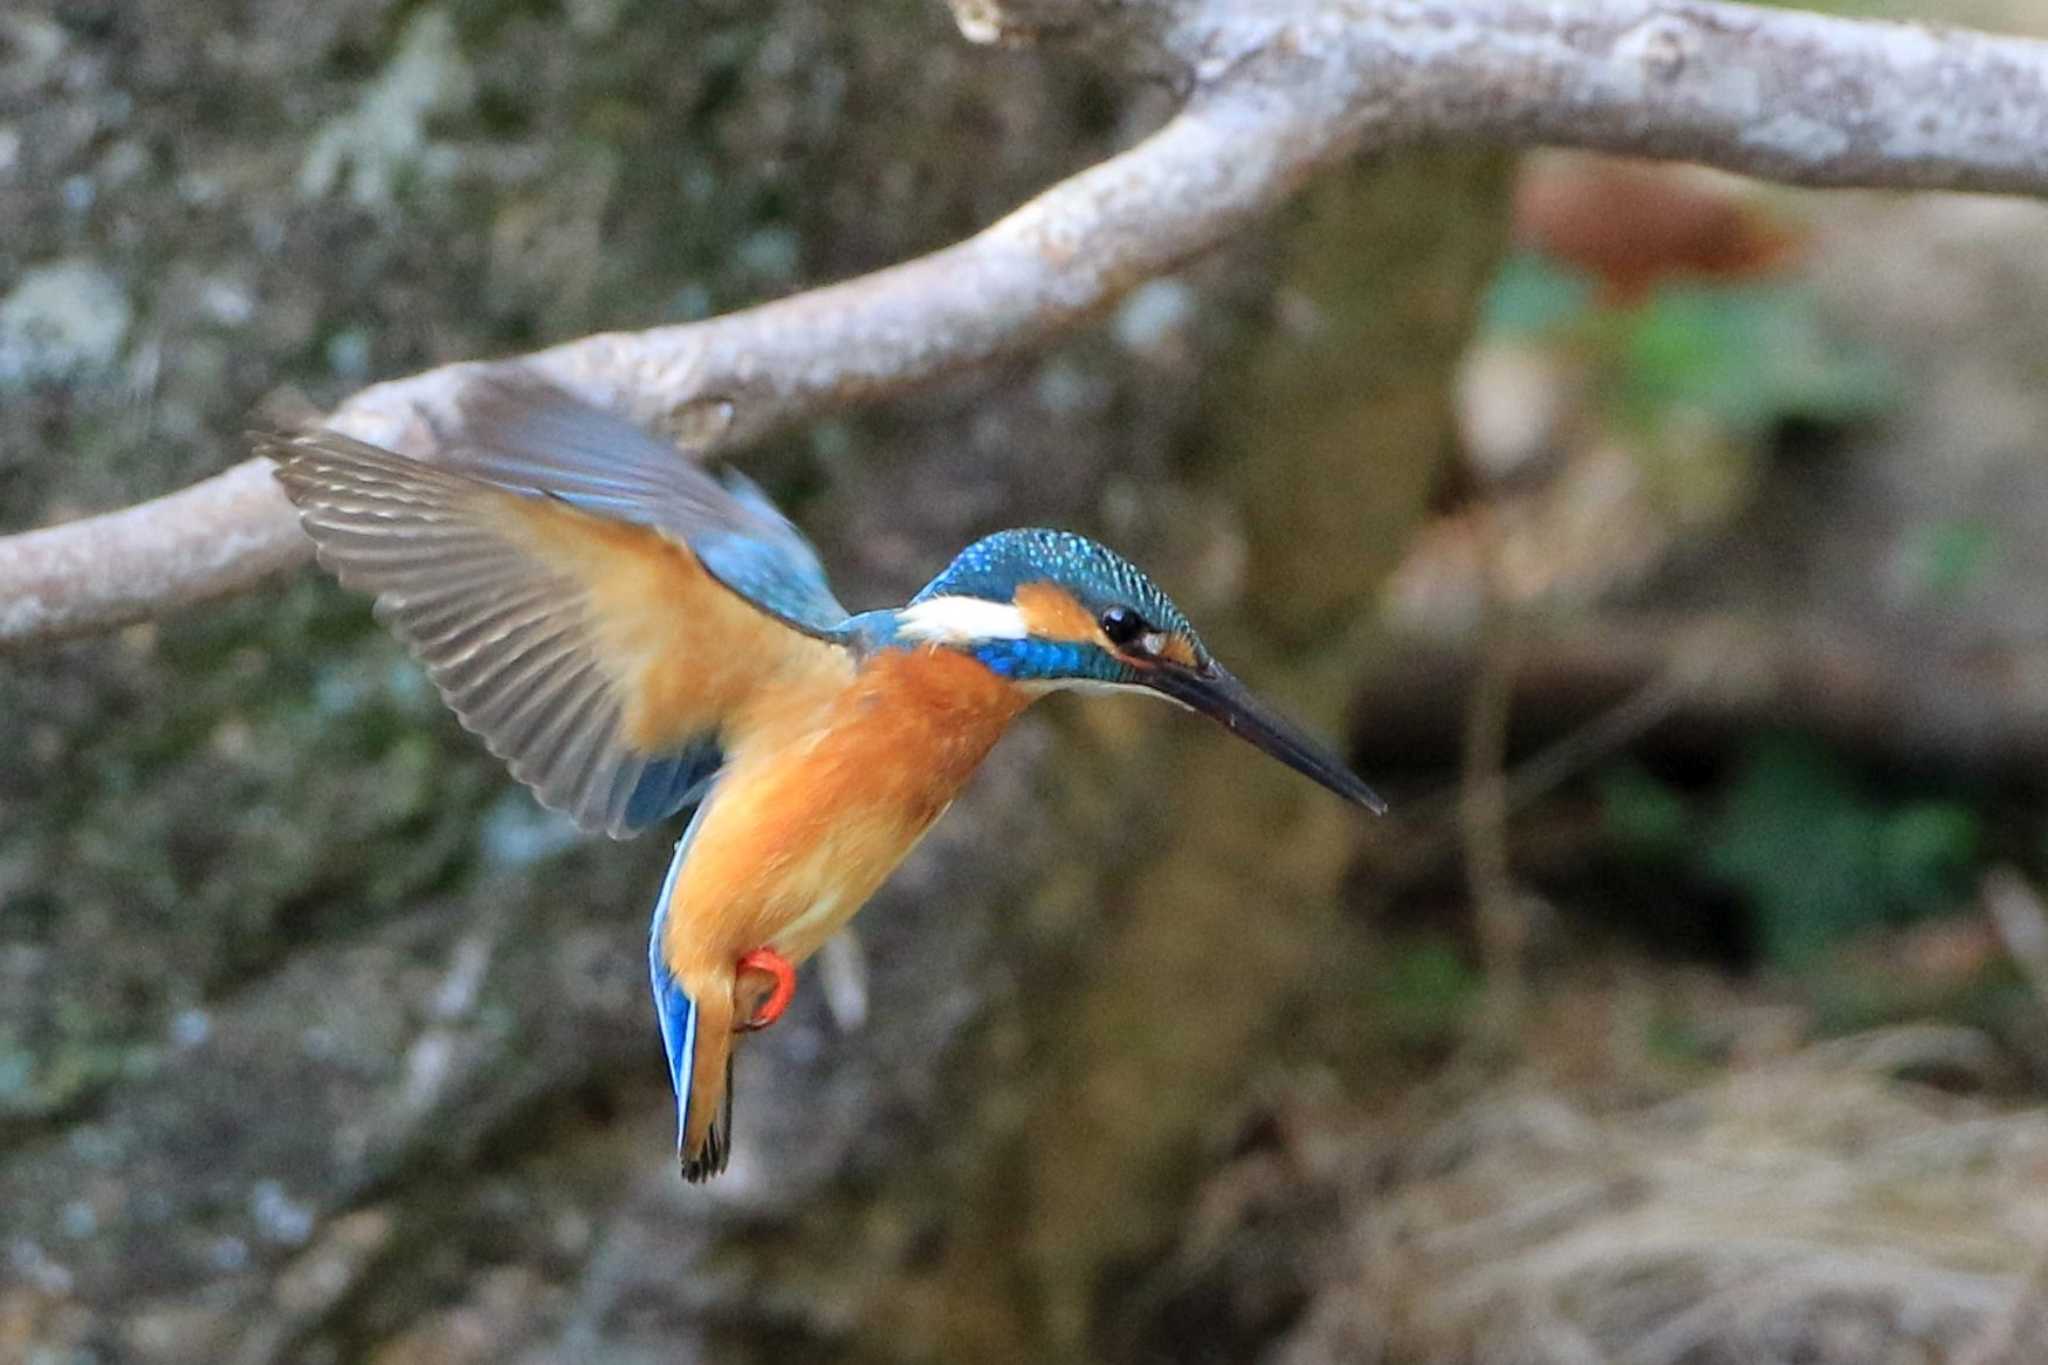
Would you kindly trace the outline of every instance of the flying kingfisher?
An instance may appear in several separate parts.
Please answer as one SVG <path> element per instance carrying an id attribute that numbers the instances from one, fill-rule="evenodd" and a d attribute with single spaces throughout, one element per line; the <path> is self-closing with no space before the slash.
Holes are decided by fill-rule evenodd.
<path id="1" fill-rule="evenodd" d="M 1142 691 L 1199 711 L 1331 790 L 1377 813 L 1385 804 L 1338 759 L 1254 699 L 1210 654 L 1176 605 L 1131 563 L 1083 536 L 1045 529 L 1004 530 L 973 543 L 904 607 L 851 614 L 835 599 L 814 549 L 757 487 L 733 471 L 717 479 L 669 444 L 536 378 L 473 380 L 431 464 L 327 431 L 258 439 L 329 571 L 375 598 L 376 614 L 419 656 L 454 713 L 547 804 L 585 828 L 623 839 L 695 805 L 655 904 L 649 954 L 653 991 L 677 1100 L 680 1171 L 692 1183 L 722 1171 L 730 1148 L 734 1037 L 775 1022 L 792 995 L 795 969 L 851 918 L 949 805 L 1013 718 L 1042 694 L 1065 687 Z"/>

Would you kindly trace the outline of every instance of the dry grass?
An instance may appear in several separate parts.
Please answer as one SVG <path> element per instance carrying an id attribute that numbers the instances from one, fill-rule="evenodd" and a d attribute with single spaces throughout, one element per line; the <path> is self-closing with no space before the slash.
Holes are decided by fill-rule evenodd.
<path id="1" fill-rule="evenodd" d="M 1899 1074 L 1975 1074 L 1993 1061 L 1990 1045 L 1969 1030 L 1915 1027 L 1820 1044 L 1656 1103 L 1600 1113 L 1537 1086 L 1497 1089 L 1392 1138 L 1367 1187 L 1353 1191 L 1351 1265 L 1346 1281 L 1324 1293 L 1277 1358 L 1291 1365 L 1333 1361 L 1444 1365 L 1992 1365 L 2048 1360 L 2048 1313 L 2042 1254 L 2048 1243 L 2048 1111 L 1963 1098 L 1895 1080 Z"/>

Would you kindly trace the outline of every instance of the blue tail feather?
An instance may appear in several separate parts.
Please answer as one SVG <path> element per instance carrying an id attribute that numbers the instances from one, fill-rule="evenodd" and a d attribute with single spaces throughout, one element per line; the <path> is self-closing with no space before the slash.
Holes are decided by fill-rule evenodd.
<path id="1" fill-rule="evenodd" d="M 654 994 L 661 1033 L 670 1067 L 677 1108 L 678 1151 L 688 1127 L 690 1108 L 691 1074 L 695 1055 L 697 1012 L 695 1004 L 660 960 L 658 944 L 651 955 Z"/>
<path id="2" fill-rule="evenodd" d="M 679 842 L 658 898 L 650 932 L 649 963 L 655 1006 L 676 1096 L 678 1155 L 684 1177 L 695 1183 L 725 1169 L 731 1125 L 732 1089 L 729 1058 L 722 1114 L 712 1126 L 704 1150 L 693 1159 L 683 1148 L 691 1117 L 692 1081 L 698 1037 L 699 1009 L 662 957 L 662 938 L 669 905 L 692 839 L 708 802 L 700 806 Z"/>

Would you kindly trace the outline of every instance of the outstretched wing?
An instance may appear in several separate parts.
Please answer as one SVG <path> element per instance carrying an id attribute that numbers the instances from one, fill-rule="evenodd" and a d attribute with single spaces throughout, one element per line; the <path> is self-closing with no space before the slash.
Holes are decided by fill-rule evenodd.
<path id="1" fill-rule="evenodd" d="M 722 484 L 671 446 L 624 419 L 584 403 L 535 377 L 517 380 L 487 379 L 470 383 L 459 400 L 460 421 L 440 465 L 500 487 L 546 494 L 601 517 L 647 527 L 689 546 L 703 566 L 726 587 L 798 630 L 833 639 L 850 614 L 835 598 L 814 549 L 755 484 L 733 469 L 725 472 Z"/>
<path id="2" fill-rule="evenodd" d="M 452 709 L 546 804 L 569 813 L 581 826 L 623 838 L 689 804 L 719 764 L 719 737 L 727 722 L 767 687 L 842 675 L 852 663 L 834 635 L 845 618 L 803 538 L 756 494 L 737 495 L 637 429 L 548 389 L 530 395 L 496 384 L 465 422 L 449 464 L 427 464 L 331 432 L 259 441 L 327 566 L 347 585 L 375 594 L 378 614 L 420 657 Z"/>

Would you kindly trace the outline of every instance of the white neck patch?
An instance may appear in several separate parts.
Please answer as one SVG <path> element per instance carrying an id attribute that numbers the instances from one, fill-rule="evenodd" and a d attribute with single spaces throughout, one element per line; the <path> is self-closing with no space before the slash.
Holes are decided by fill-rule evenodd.
<path id="1" fill-rule="evenodd" d="M 1023 639 L 1029 634 L 1021 612 L 1015 605 L 964 596 L 940 596 L 910 605 L 898 613 L 896 624 L 899 632 L 910 639 L 951 644 L 966 644 L 989 639 Z"/>

